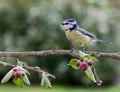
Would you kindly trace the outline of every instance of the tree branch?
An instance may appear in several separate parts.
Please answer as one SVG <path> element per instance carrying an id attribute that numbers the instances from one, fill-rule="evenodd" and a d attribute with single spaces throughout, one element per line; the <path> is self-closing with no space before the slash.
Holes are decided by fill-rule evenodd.
<path id="1" fill-rule="evenodd" d="M 71 51 L 69 50 L 56 50 L 51 49 L 51 50 L 37 51 L 33 51 L 19 52 L 0 52 L 0 57 L 19 57 L 34 56 L 40 56 L 55 55 L 68 55 L 77 56 L 77 54 L 75 53 L 71 53 Z M 116 53 L 106 53 L 100 52 L 88 51 L 84 51 L 87 53 L 93 56 L 102 57 L 111 58 L 115 59 L 120 60 L 120 52 Z M 78 52 L 78 50 L 75 51 Z"/>
<path id="2" fill-rule="evenodd" d="M 49 76 L 55 79 L 56 77 L 53 75 L 45 71 L 40 69 L 40 68 L 36 66 L 34 67 L 23 65 L 23 68 L 34 71 L 39 73 L 43 73 L 44 72 Z M 0 60 L 0 65 L 7 67 L 15 67 L 17 65 L 15 65 L 1 61 Z"/>

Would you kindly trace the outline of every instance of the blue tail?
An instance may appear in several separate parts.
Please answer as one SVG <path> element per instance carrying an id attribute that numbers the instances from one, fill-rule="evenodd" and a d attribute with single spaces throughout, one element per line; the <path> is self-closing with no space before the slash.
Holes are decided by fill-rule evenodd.
<path id="1" fill-rule="evenodd" d="M 112 44 L 112 42 L 100 39 L 95 39 L 95 41 L 99 42 Z"/>

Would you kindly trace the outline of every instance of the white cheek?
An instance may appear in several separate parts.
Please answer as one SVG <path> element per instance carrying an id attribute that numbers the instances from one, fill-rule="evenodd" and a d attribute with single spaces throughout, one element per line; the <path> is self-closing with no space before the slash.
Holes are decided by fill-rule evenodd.
<path id="1" fill-rule="evenodd" d="M 65 25 L 63 26 L 64 30 L 65 30 L 69 29 L 73 27 L 72 25 Z"/>

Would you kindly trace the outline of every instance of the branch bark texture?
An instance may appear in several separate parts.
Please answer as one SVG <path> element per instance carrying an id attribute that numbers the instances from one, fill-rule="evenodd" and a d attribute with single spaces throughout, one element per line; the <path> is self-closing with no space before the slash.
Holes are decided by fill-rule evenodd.
<path id="1" fill-rule="evenodd" d="M 69 50 L 55 50 L 51 49 L 51 50 L 37 51 L 33 51 L 19 52 L 6 52 L 2 51 L 4 52 L 1 51 L 0 53 L 0 57 L 20 57 L 35 56 L 41 56 L 56 55 L 68 55 L 77 56 L 77 54 L 75 53 L 71 53 L 71 51 Z M 120 52 L 112 53 L 106 53 L 100 52 L 88 51 L 84 51 L 87 53 L 93 56 L 101 57 L 110 58 L 118 60 L 120 60 Z M 78 50 L 75 51 L 78 52 Z"/>

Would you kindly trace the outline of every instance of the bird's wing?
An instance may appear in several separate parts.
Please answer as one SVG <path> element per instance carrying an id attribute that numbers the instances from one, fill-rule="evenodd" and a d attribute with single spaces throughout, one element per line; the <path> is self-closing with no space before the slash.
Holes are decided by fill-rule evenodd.
<path id="1" fill-rule="evenodd" d="M 93 35 L 84 29 L 82 28 L 78 28 L 76 29 L 80 31 L 79 32 L 83 34 L 84 35 L 85 35 L 98 42 L 108 43 L 112 44 L 112 42 L 100 39 L 97 38 Z"/>
<path id="2" fill-rule="evenodd" d="M 82 34 L 87 36 L 93 39 L 96 39 L 96 37 L 84 29 L 80 28 L 77 28 Z"/>

